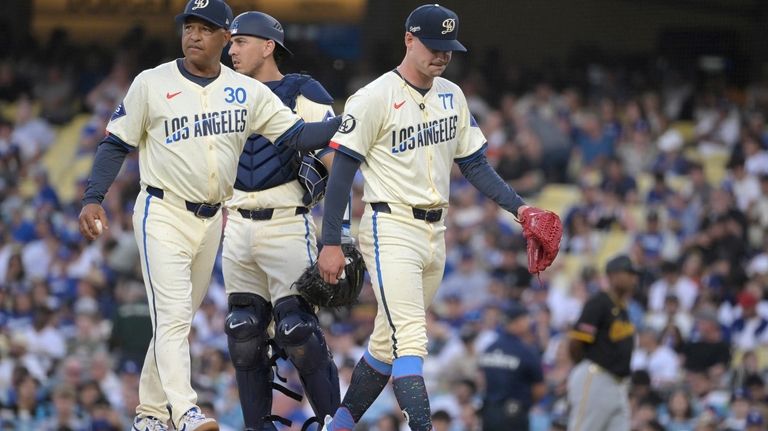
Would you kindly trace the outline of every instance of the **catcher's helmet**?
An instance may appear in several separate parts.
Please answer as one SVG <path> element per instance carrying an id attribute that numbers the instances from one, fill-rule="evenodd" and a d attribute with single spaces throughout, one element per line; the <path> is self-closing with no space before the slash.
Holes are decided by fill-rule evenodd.
<path id="1" fill-rule="evenodd" d="M 239 35 L 247 35 L 259 37 L 264 39 L 273 40 L 275 43 L 289 54 L 292 55 L 291 51 L 286 48 L 284 44 L 284 31 L 282 25 L 273 17 L 265 13 L 260 12 L 250 11 L 238 15 L 232 22 L 230 29 L 232 36 Z"/>

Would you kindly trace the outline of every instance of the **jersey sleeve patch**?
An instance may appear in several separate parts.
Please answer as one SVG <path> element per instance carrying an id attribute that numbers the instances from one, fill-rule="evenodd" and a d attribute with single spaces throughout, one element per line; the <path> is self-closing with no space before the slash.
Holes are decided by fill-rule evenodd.
<path id="1" fill-rule="evenodd" d="M 330 141 L 329 147 L 333 149 L 349 156 L 361 162 L 365 162 L 365 156 L 334 141 Z"/>
<path id="2" fill-rule="evenodd" d="M 110 118 L 110 121 L 113 121 L 117 119 L 126 115 L 127 114 L 126 110 L 124 106 L 124 102 L 121 102 L 117 107 Z"/>
<path id="3" fill-rule="evenodd" d="M 338 129 L 338 133 L 347 134 L 351 133 L 355 129 L 357 122 L 356 118 L 352 114 L 347 113 L 344 116 L 340 125 Z"/>

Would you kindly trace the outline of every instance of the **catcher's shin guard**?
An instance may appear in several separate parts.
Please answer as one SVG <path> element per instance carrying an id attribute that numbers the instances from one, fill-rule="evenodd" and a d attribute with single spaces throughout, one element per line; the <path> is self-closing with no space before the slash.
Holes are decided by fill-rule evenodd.
<path id="1" fill-rule="evenodd" d="M 272 370 L 268 355 L 268 338 L 266 330 L 271 320 L 271 304 L 259 296 L 248 293 L 234 293 L 229 296 L 229 312 L 226 319 L 225 327 L 230 355 L 236 371 L 236 377 L 244 419 L 245 429 L 261 430 L 269 425 L 267 417 L 271 415 L 272 393 Z"/>
<path id="2" fill-rule="evenodd" d="M 311 306 L 301 296 L 289 296 L 278 300 L 275 304 L 273 313 L 275 320 L 275 341 L 287 354 L 290 360 L 297 369 L 307 397 L 317 418 L 323 418 L 327 415 L 332 415 L 340 404 L 340 392 L 337 368 L 332 358 L 316 316 Z"/>

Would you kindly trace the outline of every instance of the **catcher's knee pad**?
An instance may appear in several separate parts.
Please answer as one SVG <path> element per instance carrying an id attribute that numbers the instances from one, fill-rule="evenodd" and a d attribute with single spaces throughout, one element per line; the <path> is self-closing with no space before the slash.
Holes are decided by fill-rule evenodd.
<path id="1" fill-rule="evenodd" d="M 299 296 L 290 296 L 277 301 L 274 308 L 274 316 L 276 324 L 275 333 L 275 341 L 286 353 L 298 372 L 306 394 L 316 416 L 320 418 L 333 414 L 340 403 L 340 395 L 338 375 L 338 371 L 329 351 L 323 334 L 313 309 L 305 299 Z"/>
<path id="2" fill-rule="evenodd" d="M 325 362 L 329 356 L 324 337 L 313 309 L 301 296 L 288 296 L 277 301 L 274 308 L 275 328 L 275 341 L 288 355 L 291 361 L 300 373 L 305 372 L 311 373 Z"/>
<path id="3" fill-rule="evenodd" d="M 229 296 L 229 311 L 225 323 L 225 332 L 228 338 L 228 345 L 232 361 L 236 369 L 251 369 L 263 367 L 269 368 L 267 345 L 268 339 L 266 332 L 271 320 L 271 304 L 258 295 L 247 293 L 234 293 Z"/>

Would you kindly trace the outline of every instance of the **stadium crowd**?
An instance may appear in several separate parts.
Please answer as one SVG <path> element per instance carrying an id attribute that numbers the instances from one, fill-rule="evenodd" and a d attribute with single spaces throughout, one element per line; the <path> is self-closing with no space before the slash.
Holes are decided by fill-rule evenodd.
<path id="1" fill-rule="evenodd" d="M 491 73 L 463 64 L 455 72 L 488 142 L 488 155 L 501 176 L 527 199 L 560 212 L 566 229 L 559 260 L 538 279 L 527 273 L 523 238 L 516 222 L 487 201 L 455 171 L 447 231 L 448 259 L 443 284 L 428 317 L 429 355 L 424 365 L 436 431 L 481 430 L 479 415 L 485 392 L 477 361 L 498 335 L 507 306 L 520 302 L 530 311 L 532 327 L 525 340 L 540 353 L 547 391 L 531 410 L 531 430 L 562 430 L 567 416 L 565 382 L 571 367 L 565 335 L 588 296 L 605 286 L 602 264 L 612 253 L 627 252 L 644 271 L 629 310 L 638 333 L 633 359 L 630 395 L 634 431 L 764 430 L 768 412 L 768 141 L 766 92 L 756 84 L 735 89 L 724 78 L 652 66 L 630 73 L 622 67 L 586 63 L 562 73 L 510 67 Z M 90 161 L 109 117 L 138 70 L 159 62 L 165 53 L 125 44 L 112 58 L 90 48 L 69 46 L 66 38 L 0 61 L 0 294 L 0 430 L 128 430 L 137 402 L 138 377 L 152 330 L 131 222 L 132 203 L 138 191 L 138 161 L 131 155 L 105 202 L 112 228 L 97 242 L 88 243 L 78 234 L 77 221 L 85 178 L 53 175 L 51 152 L 58 146 L 76 146 L 74 162 Z M 242 418 L 223 329 L 226 303 L 219 261 L 206 300 L 195 318 L 191 338 L 194 383 L 204 409 L 229 430 L 242 429 Z M 350 310 L 321 310 L 320 316 L 339 371 L 343 395 L 372 327 L 376 304 L 369 285 Z M 393 431 L 407 428 L 388 388 L 363 419 L 360 429 Z M 312 410 L 276 391 L 273 413 L 293 420 L 296 431 Z M 85 118 L 74 142 L 63 142 L 60 132 L 78 118 Z M 285 360 L 277 368 L 293 389 L 300 389 L 297 375 Z M 354 213 L 362 213 L 359 182 L 355 190 Z M 346 94 L 336 94 L 339 112 Z M 138 53 L 154 52 L 157 61 Z"/>

